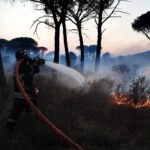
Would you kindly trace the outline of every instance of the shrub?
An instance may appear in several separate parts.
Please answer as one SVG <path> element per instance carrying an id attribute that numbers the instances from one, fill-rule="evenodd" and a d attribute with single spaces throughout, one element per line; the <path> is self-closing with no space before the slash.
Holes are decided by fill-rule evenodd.
<path id="1" fill-rule="evenodd" d="M 129 88 L 128 95 L 130 99 L 132 99 L 134 103 L 143 102 L 145 102 L 147 99 L 150 93 L 150 84 L 148 80 L 145 80 L 147 79 L 143 76 L 139 77 L 131 83 L 131 84 Z"/>

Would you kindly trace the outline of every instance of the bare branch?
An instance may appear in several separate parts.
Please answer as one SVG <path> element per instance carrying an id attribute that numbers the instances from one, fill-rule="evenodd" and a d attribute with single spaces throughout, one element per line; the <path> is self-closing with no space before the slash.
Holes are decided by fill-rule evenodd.
<path id="1" fill-rule="evenodd" d="M 33 34 L 37 33 L 37 30 L 40 24 L 44 23 L 46 22 L 39 21 L 36 26 Z"/>
<path id="2" fill-rule="evenodd" d="M 95 14 L 94 20 L 96 24 L 97 26 L 98 24 L 97 18 L 98 18 Z"/>
<path id="3" fill-rule="evenodd" d="M 106 30 L 105 28 L 102 32 L 102 35 Z"/>
<path id="4" fill-rule="evenodd" d="M 53 28 L 55 28 L 54 23 L 50 23 L 46 20 L 44 21 L 36 20 L 36 22 L 35 21 L 34 26 L 37 21 L 38 22 L 35 27 L 35 29 L 33 33 L 34 34 L 36 34 L 39 40 L 38 32 L 38 28 L 40 24 L 44 24 L 49 26 Z M 32 26 L 33 28 L 33 25 Z"/>
<path id="5" fill-rule="evenodd" d="M 142 31 L 145 36 L 150 40 L 150 36 L 144 31 Z"/>
<path id="6" fill-rule="evenodd" d="M 122 0 L 118 0 L 117 4 L 116 5 L 107 17 L 107 18 L 103 20 L 102 24 L 104 24 L 112 15 L 115 11 L 118 6 Z"/>
<path id="7" fill-rule="evenodd" d="M 29 1 L 36 2 L 42 4 L 44 3 L 39 0 L 31 0 Z"/>
<path id="8" fill-rule="evenodd" d="M 85 19 L 81 21 L 84 22 L 88 21 L 94 17 L 92 16 L 88 17 Z"/>
<path id="9" fill-rule="evenodd" d="M 69 29 L 68 32 L 75 31 L 77 31 L 77 29 Z"/>
<path id="10" fill-rule="evenodd" d="M 118 11 L 120 10 L 116 11 L 118 10 L 114 11 L 117 13 L 121 13 L 130 15 L 130 13 L 122 11 Z"/>
<path id="11" fill-rule="evenodd" d="M 36 22 L 40 20 L 42 18 L 51 17 L 53 17 L 49 15 L 46 15 L 39 17 L 34 21 L 33 22 L 33 23 L 30 28 L 30 29 L 34 26 Z"/>
<path id="12" fill-rule="evenodd" d="M 88 35 L 84 33 L 82 33 L 85 37 L 89 39 Z"/>
<path id="13" fill-rule="evenodd" d="M 71 17 L 67 17 L 73 24 L 77 25 L 77 24 Z"/>

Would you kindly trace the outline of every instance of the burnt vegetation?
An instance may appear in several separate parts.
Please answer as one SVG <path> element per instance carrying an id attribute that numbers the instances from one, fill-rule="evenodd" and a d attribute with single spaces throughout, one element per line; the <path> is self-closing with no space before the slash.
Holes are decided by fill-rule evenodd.
<path id="1" fill-rule="evenodd" d="M 150 123 L 149 119 L 150 115 L 150 108 L 135 109 L 130 106 L 126 105 L 120 106 L 116 105 L 111 99 L 111 93 L 115 87 L 115 83 L 112 81 L 106 78 L 100 80 L 89 84 L 88 88 L 77 90 L 73 90 L 65 88 L 57 83 L 55 80 L 40 73 L 35 79 L 36 83 L 40 88 L 41 93 L 37 100 L 39 109 L 58 127 L 62 130 L 73 139 L 81 145 L 86 149 L 91 150 L 100 150 L 98 149 L 107 150 L 113 149 L 118 150 L 123 149 L 127 150 L 132 149 L 140 150 L 141 149 L 146 149 L 150 147 L 149 141 L 150 129 Z M 66 150 L 71 148 L 64 141 L 59 138 L 51 131 L 32 113 L 28 115 L 24 112 L 21 117 L 18 121 L 14 133 L 11 135 L 7 135 L 4 130 L 5 125 L 12 103 L 13 84 L 10 76 L 9 81 L 9 88 L 8 95 L 5 101 L 0 101 L 0 145 L 1 149 L 14 150 L 23 150 L 27 149 L 31 150 L 42 150 L 43 148 L 46 150 L 50 149 L 55 150 Z M 141 78 L 137 81 L 140 83 L 145 83 L 145 78 Z M 136 85 L 134 82 L 132 86 Z M 148 85 L 146 83 L 146 90 Z"/>

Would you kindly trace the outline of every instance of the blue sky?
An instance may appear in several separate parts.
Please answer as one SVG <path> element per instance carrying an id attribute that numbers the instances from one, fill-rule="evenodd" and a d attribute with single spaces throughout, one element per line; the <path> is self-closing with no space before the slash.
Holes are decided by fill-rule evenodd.
<path id="1" fill-rule="evenodd" d="M 132 0 L 127 3 L 123 2 L 119 7 L 124 11 L 130 13 L 129 15 L 122 14 L 120 18 L 114 18 L 109 20 L 102 28 L 106 30 L 103 36 L 103 52 L 108 51 L 114 55 L 125 55 L 143 51 L 150 50 L 150 42 L 142 33 L 138 33 L 132 30 L 131 25 L 135 18 L 144 13 L 150 10 L 150 0 Z M 54 34 L 54 30 L 45 26 L 46 25 L 41 25 L 38 30 L 39 40 L 36 35 L 33 35 L 34 29 L 30 27 L 35 19 L 43 14 L 41 11 L 37 11 L 34 6 L 30 3 L 22 3 L 18 2 L 14 4 L 7 2 L 0 1 L 0 21 L 1 19 L 0 28 L 0 38 L 4 38 L 9 40 L 16 37 L 25 37 L 23 36 L 31 37 L 38 41 L 40 46 L 46 46 L 51 51 L 54 47 L 54 43 L 53 38 Z M 84 26 L 86 30 L 83 31 L 88 35 L 88 39 L 85 35 L 84 39 L 85 45 L 96 44 L 96 35 L 97 37 L 96 29 L 96 25 L 91 21 L 87 21 Z M 79 43 L 77 34 L 68 32 L 69 45 L 69 49 L 76 52 L 76 47 Z M 60 45 L 62 52 L 64 48 L 63 43 L 62 33 L 61 38 Z M 70 28 L 75 28 L 70 22 L 66 25 Z"/>

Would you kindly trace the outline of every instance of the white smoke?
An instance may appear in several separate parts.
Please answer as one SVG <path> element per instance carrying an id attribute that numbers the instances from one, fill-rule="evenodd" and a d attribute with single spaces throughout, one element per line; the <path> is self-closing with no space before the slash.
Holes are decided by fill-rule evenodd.
<path id="1" fill-rule="evenodd" d="M 5 74 L 12 73 L 14 70 L 16 60 L 15 55 L 16 54 L 10 51 L 6 51 L 4 48 L 2 51 L 2 57 L 3 65 L 5 73 Z"/>
<path id="2" fill-rule="evenodd" d="M 121 76 L 117 73 L 111 70 L 111 68 L 105 66 L 101 66 L 101 68 L 96 74 L 95 72 L 92 74 L 87 76 L 86 78 L 87 82 L 88 80 L 89 82 L 95 80 L 93 81 L 97 81 L 104 78 L 107 78 L 113 81 L 115 81 L 116 84 L 122 84 L 123 81 L 122 80 Z"/>
<path id="3" fill-rule="evenodd" d="M 144 68 L 144 66 L 140 68 L 137 73 L 137 76 L 145 76 L 146 78 L 146 79 L 150 80 L 150 66 L 145 66 Z"/>

